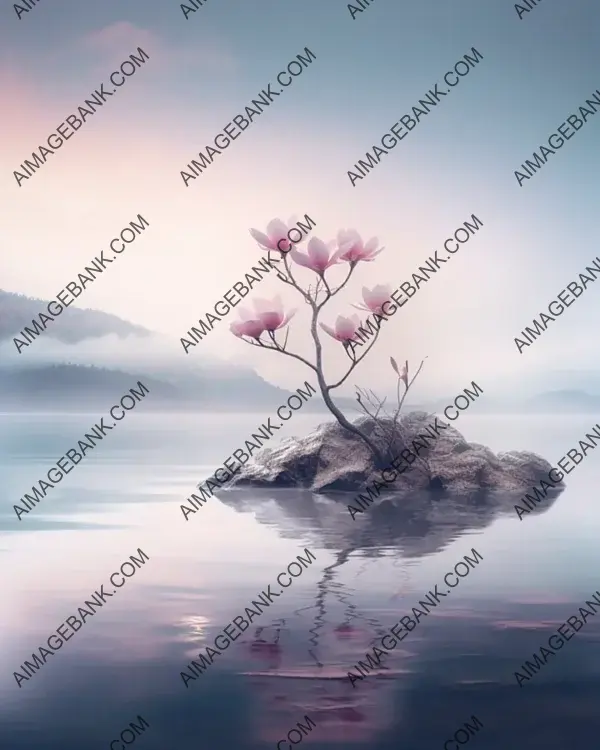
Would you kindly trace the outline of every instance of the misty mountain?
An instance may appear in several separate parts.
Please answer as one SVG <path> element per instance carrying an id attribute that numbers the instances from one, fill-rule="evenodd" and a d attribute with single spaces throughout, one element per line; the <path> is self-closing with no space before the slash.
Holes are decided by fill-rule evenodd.
<path id="1" fill-rule="evenodd" d="M 271 385 L 249 368 L 234 366 L 198 352 L 185 356 L 176 338 L 163 335 L 104 312 L 71 306 L 65 310 L 18 355 L 12 340 L 42 312 L 47 311 L 48 301 L 0 290 L 0 405 L 1 409 L 81 409 L 84 399 L 87 404 L 113 402 L 141 380 L 152 389 L 154 408 L 211 410 L 218 411 L 250 411 L 275 408 L 289 397 L 289 392 Z M 600 412 L 600 396 L 591 394 L 600 391 L 600 372 L 556 370 L 521 375 L 515 382 L 506 378 L 477 400 L 477 413 L 573 413 Z M 439 414 L 454 399 L 449 397 L 416 405 L 406 404 L 405 410 L 426 409 Z M 358 416 L 353 399 L 335 398 L 336 403 L 351 419 Z M 305 405 L 307 411 L 326 411 L 320 395 Z"/>
<path id="2" fill-rule="evenodd" d="M 173 385 L 142 375 L 99 368 L 59 364 L 46 367 L 5 368 L 0 370 L 0 407 L 3 411 L 22 410 L 71 410 L 86 410 L 101 404 L 103 409 L 109 408 L 140 381 L 148 388 L 152 396 L 148 401 L 151 408 L 167 406 L 181 401 L 181 395 Z"/>
<path id="3" fill-rule="evenodd" d="M 251 369 L 237 367 L 210 357 L 184 355 L 177 340 L 123 320 L 117 316 L 94 310 L 68 307 L 19 354 L 12 340 L 42 312 L 47 311 L 48 301 L 0 291 L 0 409 L 5 410 L 86 410 L 92 406 L 112 404 L 140 380 L 150 389 L 152 395 L 147 408 L 243 411 L 273 409 L 286 401 L 291 393 L 267 383 Z M 320 397 L 304 406 L 307 411 L 324 410 Z"/>
<path id="4" fill-rule="evenodd" d="M 86 339 L 102 337 L 111 334 L 121 337 L 151 335 L 150 331 L 141 326 L 134 325 L 116 316 L 95 310 L 78 308 L 71 305 L 60 313 L 55 320 L 47 323 L 47 328 L 41 335 L 70 344 L 76 344 Z M 33 298 L 0 290 L 0 342 L 17 337 L 26 326 L 32 328 L 32 320 L 37 319 L 41 312 L 48 315 L 48 300 Z"/>
<path id="5" fill-rule="evenodd" d="M 495 398 L 500 398 L 508 403 L 517 400 L 527 400 L 535 398 L 543 394 L 558 393 L 564 393 L 566 399 L 568 392 L 582 392 L 586 394 L 600 393 L 600 371 L 591 369 L 570 370 L 566 369 L 546 369 L 539 370 L 530 370 L 511 375 L 504 375 L 493 385 Z"/>
<path id="6" fill-rule="evenodd" d="M 91 407 L 104 409 L 115 403 L 140 381 L 149 389 L 151 396 L 143 407 L 152 410 L 244 411 L 271 410 L 285 402 L 290 395 L 287 391 L 273 387 L 261 380 L 254 385 L 252 399 L 240 399 L 238 388 L 245 383 L 236 381 L 228 382 L 197 377 L 173 383 L 139 371 L 126 371 L 69 364 L 58 364 L 40 367 L 0 368 L 0 411 L 38 410 L 43 411 L 88 411 Z M 305 408 L 312 411 L 323 407 L 320 399 L 316 397 L 313 405 L 309 401 Z M 239 397 L 234 400 L 237 391 Z"/>

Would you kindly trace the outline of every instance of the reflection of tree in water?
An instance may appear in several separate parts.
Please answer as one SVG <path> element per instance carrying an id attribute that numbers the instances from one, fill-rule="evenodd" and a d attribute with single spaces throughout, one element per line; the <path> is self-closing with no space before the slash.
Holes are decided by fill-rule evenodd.
<path id="1" fill-rule="evenodd" d="M 384 556 L 392 561 L 392 566 L 398 573 L 397 580 L 391 582 L 392 586 L 396 589 L 394 594 L 390 597 L 390 601 L 394 601 L 407 591 L 410 579 L 409 568 L 413 563 L 415 559 L 407 559 L 398 554 Z M 381 550 L 377 549 L 371 552 L 370 556 L 365 558 L 356 576 L 356 579 L 360 578 L 370 565 L 371 566 L 374 559 L 376 560 L 382 558 Z M 387 542 L 389 547 L 395 548 L 395 532 L 391 525 L 387 527 L 389 534 Z M 396 588 L 398 581 L 400 585 Z"/>
<path id="2" fill-rule="evenodd" d="M 353 556 L 362 555 L 363 559 L 354 581 L 394 549 L 392 564 L 399 580 L 390 580 L 390 600 L 401 617 L 402 603 L 397 599 L 408 592 L 409 566 L 426 556 L 439 552 L 466 533 L 487 528 L 497 516 L 513 512 L 518 495 L 474 494 L 442 499 L 431 494 L 414 492 L 397 502 L 388 496 L 356 519 L 351 519 L 346 504 L 351 498 L 316 496 L 306 489 L 280 493 L 270 489 L 252 488 L 251 492 L 234 490 L 223 495 L 223 502 L 239 512 L 251 511 L 259 522 L 278 529 L 284 539 L 306 539 L 309 534 L 320 548 L 334 555 L 334 562 L 325 568 L 316 588 L 314 604 L 295 611 L 295 615 L 314 610 L 304 661 L 300 666 L 292 653 L 291 666 L 283 667 L 283 645 L 287 628 L 274 625 L 257 632 L 250 653 L 261 661 L 261 671 L 245 672 L 265 705 L 257 720 L 262 721 L 259 732 L 264 741 L 278 742 L 308 713 L 320 727 L 302 740 L 313 738 L 321 742 L 372 742 L 374 734 L 389 725 L 392 716 L 391 693 L 397 680 L 409 670 L 400 662 L 407 657 L 407 649 L 396 648 L 354 689 L 347 674 L 389 629 L 353 602 L 355 590 L 337 580 L 341 569 Z M 334 607 L 342 606 L 343 616 L 339 622 L 328 619 L 333 598 Z M 540 512 L 545 512 L 556 500 L 552 497 Z"/>
<path id="3" fill-rule="evenodd" d="M 275 621 L 269 626 L 264 626 L 256 628 L 254 638 L 251 643 L 249 649 L 251 654 L 260 660 L 270 669 L 276 669 L 281 666 L 282 654 L 283 650 L 280 641 L 281 633 L 286 623 L 285 619 Z M 263 636 L 269 635 L 269 641 Z M 274 630 L 274 634 L 270 633 Z"/>
<path id="4" fill-rule="evenodd" d="M 368 615 L 351 601 L 354 590 L 334 580 L 340 569 L 357 550 L 349 549 L 338 553 L 333 563 L 325 568 L 317 586 L 314 604 L 296 610 L 294 614 L 315 610 L 313 624 L 309 631 L 310 663 L 296 667 L 282 668 L 284 635 L 289 631 L 284 620 L 280 620 L 267 627 L 257 628 L 249 648 L 252 655 L 262 662 L 262 670 L 244 673 L 249 677 L 251 687 L 266 705 L 263 720 L 269 727 L 261 726 L 259 732 L 264 741 L 278 741 L 308 713 L 317 726 L 313 731 L 314 741 L 357 742 L 368 741 L 389 723 L 392 715 L 391 709 L 392 669 L 386 665 L 380 668 L 383 674 L 373 675 L 356 690 L 350 682 L 346 673 L 371 648 L 371 642 L 389 632 L 377 619 Z M 343 606 L 343 620 L 336 623 L 328 619 L 328 606 L 332 598 Z M 304 741 L 311 739 L 309 734 Z"/>
<path id="5" fill-rule="evenodd" d="M 354 550 L 344 550 L 339 553 L 335 561 L 324 569 L 322 578 L 317 584 L 317 593 L 313 607 L 317 610 L 313 626 L 309 631 L 311 635 L 310 642 L 312 646 L 311 654 L 319 667 L 323 666 L 318 659 L 320 636 L 328 623 L 326 616 L 327 595 L 331 593 L 344 608 L 345 620 L 332 629 L 338 640 L 347 640 L 370 632 L 372 637 L 384 635 L 386 631 L 377 620 L 366 615 L 347 597 L 355 591 L 342 583 L 334 581 L 335 574 L 350 557 Z M 368 627 L 366 631 L 360 624 L 365 622 Z"/>

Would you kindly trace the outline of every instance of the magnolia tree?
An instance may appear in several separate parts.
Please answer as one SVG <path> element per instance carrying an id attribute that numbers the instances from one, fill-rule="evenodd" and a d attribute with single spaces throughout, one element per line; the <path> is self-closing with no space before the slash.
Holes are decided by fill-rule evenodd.
<path id="1" fill-rule="evenodd" d="M 254 311 L 239 308 L 239 320 L 230 325 L 232 333 L 251 345 L 271 350 L 300 361 L 315 373 L 320 391 L 327 406 L 340 425 L 367 444 L 378 465 L 386 466 L 391 458 L 390 451 L 397 437 L 403 438 L 399 418 L 406 395 L 422 369 L 423 361 L 410 381 L 408 361 L 400 368 L 392 356 L 390 362 L 397 379 L 397 404 L 390 413 L 386 409 L 386 399 L 378 399 L 373 392 L 356 388 L 359 408 L 374 422 L 374 429 L 369 430 L 348 420 L 332 400 L 332 392 L 344 384 L 352 372 L 367 355 L 378 339 L 381 323 L 397 309 L 391 298 L 391 288 L 384 284 L 362 289 L 362 304 L 352 305 L 375 319 L 376 329 L 369 344 L 358 354 L 356 348 L 364 343 L 360 339 L 362 325 L 359 315 L 338 316 L 332 325 L 320 321 L 322 309 L 348 284 L 359 264 L 373 261 L 383 250 L 375 237 L 365 243 L 356 230 L 339 230 L 336 240 L 326 243 L 316 237 L 308 240 L 306 252 L 302 252 L 288 240 L 289 227 L 294 223 L 292 218 L 287 225 L 277 218 L 268 224 L 266 234 L 256 229 L 249 230 L 262 251 L 266 251 L 271 261 L 271 252 L 279 256 L 277 275 L 280 281 L 297 292 L 311 310 L 310 332 L 316 353 L 312 362 L 287 348 L 290 321 L 298 308 L 285 311 L 279 295 L 272 300 L 254 299 Z M 333 382 L 328 382 L 324 371 L 323 352 L 320 330 L 324 332 L 342 347 L 349 360 L 345 373 Z M 313 275 L 313 282 L 303 287 L 296 278 L 297 267 L 308 269 Z M 333 284 L 330 277 L 334 266 L 341 266 L 344 272 L 339 283 Z"/>

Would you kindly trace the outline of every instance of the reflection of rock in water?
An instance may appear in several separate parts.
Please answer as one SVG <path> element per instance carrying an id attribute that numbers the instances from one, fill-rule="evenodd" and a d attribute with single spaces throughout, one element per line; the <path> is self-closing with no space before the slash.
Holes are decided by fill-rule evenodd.
<path id="1" fill-rule="evenodd" d="M 290 538 L 307 538 L 307 531 L 324 549 L 354 551 L 362 550 L 365 555 L 376 558 L 382 554 L 380 547 L 391 546 L 399 549 L 404 557 L 419 557 L 440 551 L 464 533 L 485 528 L 501 515 L 512 515 L 516 518 L 514 505 L 520 501 L 523 493 L 471 493 L 458 496 L 442 497 L 433 492 L 417 491 L 403 495 L 401 499 L 383 494 L 368 508 L 353 519 L 348 511 L 348 505 L 353 503 L 354 495 L 349 493 L 336 493 L 335 498 L 316 494 L 306 490 L 254 488 L 235 488 L 219 494 L 219 500 L 238 511 L 254 513 L 258 521 L 275 527 L 282 536 Z M 530 513 L 529 517 L 545 512 L 556 501 L 559 492 L 551 493 Z"/>

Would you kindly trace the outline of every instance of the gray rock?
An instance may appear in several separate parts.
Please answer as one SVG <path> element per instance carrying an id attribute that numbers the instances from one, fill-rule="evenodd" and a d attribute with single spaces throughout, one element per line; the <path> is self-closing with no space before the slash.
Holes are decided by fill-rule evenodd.
<path id="1" fill-rule="evenodd" d="M 411 412 L 400 419 L 398 433 L 390 442 L 391 421 L 382 422 L 383 428 L 370 418 L 362 417 L 354 422 L 382 449 L 387 449 L 391 460 L 408 447 L 420 455 L 408 469 L 386 486 L 386 491 L 393 493 L 394 501 L 415 492 L 432 490 L 445 495 L 461 495 L 484 492 L 515 493 L 528 491 L 542 479 L 547 479 L 552 465 L 536 454 L 525 452 L 509 452 L 496 455 L 486 446 L 476 443 L 468 443 L 456 428 L 425 412 Z M 336 422 L 321 424 L 310 436 L 288 438 L 275 448 L 264 450 L 244 466 L 222 489 L 249 487 L 306 489 L 314 493 L 360 492 L 375 480 L 382 484 L 381 471 L 367 445 Z M 557 488 L 564 489 L 562 482 Z"/>

